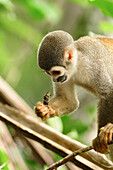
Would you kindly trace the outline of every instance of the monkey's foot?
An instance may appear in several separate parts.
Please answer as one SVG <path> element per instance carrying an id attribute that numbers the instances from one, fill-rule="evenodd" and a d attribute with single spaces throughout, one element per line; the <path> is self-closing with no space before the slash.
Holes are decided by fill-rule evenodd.
<path id="1" fill-rule="evenodd" d="M 113 136 L 112 138 L 113 130 L 113 124 L 109 123 L 107 125 L 101 128 L 99 133 L 97 137 L 93 140 L 93 145 L 92 143 L 94 150 L 96 150 L 98 152 L 106 154 L 110 153 L 109 152 L 108 145 L 113 143 Z"/>
<path id="2" fill-rule="evenodd" d="M 43 103 L 39 102 L 38 102 L 35 108 L 35 112 L 37 115 L 38 116 L 44 121 L 48 120 L 47 119 L 56 115 L 55 112 L 56 111 L 52 109 L 50 105 L 44 105 Z"/>

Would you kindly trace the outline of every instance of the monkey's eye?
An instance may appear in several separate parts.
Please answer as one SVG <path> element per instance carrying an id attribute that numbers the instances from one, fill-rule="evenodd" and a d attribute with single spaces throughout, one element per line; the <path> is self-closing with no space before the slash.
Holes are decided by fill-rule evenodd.
<path id="1" fill-rule="evenodd" d="M 50 75 L 49 71 L 44 71 L 49 75 Z"/>
<path id="2" fill-rule="evenodd" d="M 61 73 L 62 72 L 58 70 L 54 70 L 53 72 L 52 70 L 52 75 L 60 75 Z"/>

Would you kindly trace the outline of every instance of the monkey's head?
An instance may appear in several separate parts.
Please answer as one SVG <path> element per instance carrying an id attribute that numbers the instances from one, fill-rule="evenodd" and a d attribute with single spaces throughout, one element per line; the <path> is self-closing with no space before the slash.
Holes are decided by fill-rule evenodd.
<path id="1" fill-rule="evenodd" d="M 47 34 L 43 39 L 40 44 L 38 51 L 38 63 L 41 68 L 53 78 L 53 81 L 58 82 L 64 82 L 69 79 L 73 72 L 73 63 L 75 52 L 74 48 L 75 49 L 73 45 L 74 41 L 71 35 L 66 32 L 62 31 L 58 30 L 60 31 L 54 31 Z"/>

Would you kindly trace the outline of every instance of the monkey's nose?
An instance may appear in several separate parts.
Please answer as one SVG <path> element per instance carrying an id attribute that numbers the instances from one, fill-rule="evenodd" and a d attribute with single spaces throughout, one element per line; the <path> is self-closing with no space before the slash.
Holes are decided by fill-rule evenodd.
<path id="1" fill-rule="evenodd" d="M 60 66 L 56 66 L 52 67 L 50 71 L 50 75 L 54 77 L 58 77 L 64 75 L 65 71 L 65 68 Z"/>

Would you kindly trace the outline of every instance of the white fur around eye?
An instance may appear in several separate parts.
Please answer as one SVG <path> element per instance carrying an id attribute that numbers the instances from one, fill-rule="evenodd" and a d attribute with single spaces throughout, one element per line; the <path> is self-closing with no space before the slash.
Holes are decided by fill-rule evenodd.
<path id="1" fill-rule="evenodd" d="M 74 50 L 73 57 L 74 62 L 77 63 L 78 57 L 78 55 L 77 50 Z"/>
<path id="2" fill-rule="evenodd" d="M 72 63 L 73 67 L 73 72 L 77 71 L 77 67 L 78 59 L 78 54 L 76 48 L 73 53 Z"/>
<path id="3" fill-rule="evenodd" d="M 68 52 L 64 52 L 64 57 L 66 61 L 68 61 L 69 55 L 69 53 Z"/>

